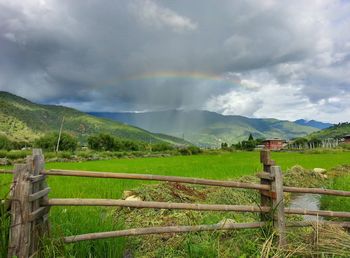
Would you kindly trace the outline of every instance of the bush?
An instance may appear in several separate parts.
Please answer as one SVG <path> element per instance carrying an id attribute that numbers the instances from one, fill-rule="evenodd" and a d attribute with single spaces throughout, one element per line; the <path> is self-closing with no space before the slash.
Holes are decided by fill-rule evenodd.
<path id="1" fill-rule="evenodd" d="M 152 151 L 159 152 L 171 150 L 175 149 L 174 148 L 173 146 L 167 143 L 160 143 L 156 144 L 153 144 L 152 147 Z"/>
<path id="2" fill-rule="evenodd" d="M 190 154 L 194 155 L 202 153 L 202 151 L 199 147 L 195 146 L 189 146 L 187 149 L 192 153 Z"/>
<path id="3" fill-rule="evenodd" d="M 179 153 L 182 155 L 191 155 L 192 154 L 190 150 L 187 148 L 181 148 L 180 150 L 179 148 Z"/>
<path id="4" fill-rule="evenodd" d="M 4 136 L 0 136 L 0 149 L 3 150 L 11 150 L 13 148 L 13 144 L 12 143 L 8 138 Z"/>
<path id="5" fill-rule="evenodd" d="M 145 144 L 139 142 L 128 140 L 122 140 L 107 134 L 100 134 L 98 135 L 90 136 L 88 139 L 88 145 L 90 149 L 100 151 L 136 151 L 145 150 Z"/>
<path id="6" fill-rule="evenodd" d="M 41 148 L 48 151 L 55 151 L 56 149 L 58 139 L 59 135 L 56 133 L 51 133 L 53 134 L 48 134 L 42 137 L 35 141 L 34 146 L 35 144 L 35 147 Z M 59 151 L 74 151 L 77 149 L 78 143 L 77 139 L 74 137 L 68 134 L 64 133 L 62 133 L 59 144 Z"/>

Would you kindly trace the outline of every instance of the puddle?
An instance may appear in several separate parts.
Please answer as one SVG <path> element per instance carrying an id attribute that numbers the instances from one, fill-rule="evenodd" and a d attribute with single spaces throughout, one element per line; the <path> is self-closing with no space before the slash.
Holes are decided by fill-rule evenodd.
<path id="1" fill-rule="evenodd" d="M 315 194 L 293 194 L 292 197 L 291 201 L 290 208 L 298 208 L 312 210 L 320 210 L 320 201 L 321 195 Z M 311 215 L 302 215 L 305 221 L 310 221 L 323 220 L 323 217 L 319 217 Z"/>

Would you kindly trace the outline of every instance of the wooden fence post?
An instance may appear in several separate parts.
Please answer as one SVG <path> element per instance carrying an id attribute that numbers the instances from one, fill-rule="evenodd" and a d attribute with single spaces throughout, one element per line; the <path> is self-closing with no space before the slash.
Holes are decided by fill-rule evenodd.
<path id="1" fill-rule="evenodd" d="M 263 165 L 263 170 L 264 172 L 257 175 L 260 177 L 260 183 L 264 185 L 268 185 L 271 186 L 271 180 L 272 182 L 273 178 L 271 175 L 271 166 L 275 165 L 275 163 L 271 158 L 270 150 L 266 149 L 262 149 L 260 153 L 260 161 Z M 261 206 L 266 206 L 271 207 L 272 205 L 272 199 L 271 192 L 269 191 L 262 190 L 260 191 L 261 195 Z M 262 213 L 261 216 L 262 221 L 271 221 L 272 218 L 271 218 L 270 214 L 266 214 Z"/>
<path id="2" fill-rule="evenodd" d="M 49 208 L 42 205 L 42 203 L 48 200 L 48 194 L 50 190 L 47 186 L 45 180 L 45 175 L 43 175 L 44 165 L 44 159 L 41 150 L 34 148 L 32 156 L 27 157 L 27 164 L 15 165 L 13 189 L 11 199 L 11 224 L 9 242 L 8 257 L 15 257 L 26 258 L 38 254 L 40 238 L 48 232 L 48 223 L 47 216 Z"/>
<path id="3" fill-rule="evenodd" d="M 285 219 L 284 204 L 283 181 L 283 177 L 281 169 L 279 166 L 272 166 L 271 169 L 271 175 L 274 179 L 271 184 L 272 202 L 273 216 L 274 226 L 278 235 L 278 243 L 280 247 L 284 246 L 286 243 L 285 227 L 286 227 Z"/>
<path id="4" fill-rule="evenodd" d="M 261 216 L 262 221 L 272 221 L 278 235 L 278 243 L 280 247 L 286 244 L 285 229 L 284 199 L 283 192 L 283 177 L 281 169 L 279 166 L 275 166 L 275 162 L 271 158 L 271 154 L 269 149 L 263 149 L 260 154 L 260 160 L 263 165 L 264 172 L 258 174 L 261 184 L 270 185 L 270 191 L 261 190 L 261 206 L 267 206 L 272 208 L 273 214 L 266 214 L 262 213 Z"/>

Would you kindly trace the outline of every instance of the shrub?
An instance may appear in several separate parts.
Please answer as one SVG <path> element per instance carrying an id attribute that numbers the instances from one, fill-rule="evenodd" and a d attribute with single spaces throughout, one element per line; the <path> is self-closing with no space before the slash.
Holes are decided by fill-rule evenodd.
<path id="1" fill-rule="evenodd" d="M 42 137 L 35 141 L 34 145 L 37 147 L 44 149 L 44 150 L 55 151 L 56 149 L 58 138 L 59 137 L 57 133 L 51 133 L 53 134 L 48 134 Z M 77 139 L 69 134 L 63 133 L 61 136 L 59 144 L 59 150 L 62 151 L 74 151 L 77 149 L 78 143 Z"/>
<path id="2" fill-rule="evenodd" d="M 0 136 L 0 149 L 3 150 L 11 150 L 13 147 L 13 145 L 11 141 L 5 136 Z"/>
<path id="3" fill-rule="evenodd" d="M 167 143 L 160 143 L 156 144 L 153 144 L 152 147 L 152 151 L 158 152 L 170 150 L 173 150 L 174 148 L 173 146 Z"/>
<path id="4" fill-rule="evenodd" d="M 190 154 L 194 155 L 202 153 L 202 151 L 199 147 L 195 146 L 189 146 L 187 149 L 192 153 Z"/>

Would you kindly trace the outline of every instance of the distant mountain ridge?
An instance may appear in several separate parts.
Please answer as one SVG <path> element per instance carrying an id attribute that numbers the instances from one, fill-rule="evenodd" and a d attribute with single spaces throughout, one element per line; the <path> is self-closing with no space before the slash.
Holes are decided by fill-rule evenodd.
<path id="1" fill-rule="evenodd" d="M 300 125 L 309 126 L 320 129 L 320 130 L 328 128 L 334 125 L 335 124 L 321 122 L 314 120 L 310 120 L 300 119 L 293 122 L 296 123 Z"/>
<path id="2" fill-rule="evenodd" d="M 347 135 L 350 135 L 350 123 L 339 123 L 323 130 L 316 132 L 315 132 L 310 135 L 309 134 L 309 138 L 313 138 L 313 137 L 321 139 L 327 139 L 331 138 L 340 139 Z"/>
<path id="3" fill-rule="evenodd" d="M 5 92 L 0 91 L 0 133 L 8 137 L 13 140 L 28 141 L 35 139 L 44 134 L 50 132 L 58 132 L 63 117 L 64 115 L 64 131 L 74 135 L 82 142 L 86 142 L 88 136 L 93 134 L 102 133 L 107 133 L 125 139 L 156 143 L 157 142 L 167 142 L 173 144 L 187 144 L 189 143 L 172 136 L 151 133 L 145 130 L 118 122 L 89 115 L 74 109 L 61 106 L 47 105 L 36 104 L 18 96 Z"/>
<path id="4" fill-rule="evenodd" d="M 317 128 L 301 125 L 288 121 L 283 121 L 275 119 L 263 119 L 249 118 L 241 116 L 225 116 L 214 112 L 195 110 L 190 111 L 171 110 L 166 111 L 139 113 L 95 112 L 88 113 L 97 116 L 111 119 L 143 128 L 152 132 L 158 132 L 183 138 L 195 144 L 202 146 L 207 146 L 211 147 L 218 146 L 223 142 L 232 143 L 247 139 L 251 132 L 255 138 L 281 138 L 288 139 L 305 136 L 318 130 Z"/>

